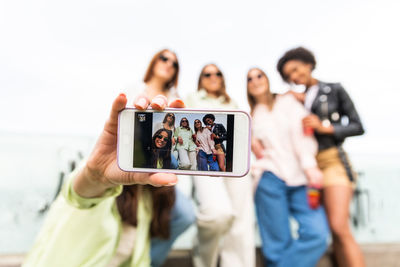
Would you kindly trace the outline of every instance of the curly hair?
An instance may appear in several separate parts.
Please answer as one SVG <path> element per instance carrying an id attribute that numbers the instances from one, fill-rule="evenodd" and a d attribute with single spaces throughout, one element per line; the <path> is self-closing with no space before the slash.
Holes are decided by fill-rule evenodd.
<path id="1" fill-rule="evenodd" d="M 283 69 L 286 63 L 291 60 L 297 60 L 307 64 L 311 64 L 312 68 L 312 70 L 314 70 L 316 65 L 316 61 L 313 53 L 303 47 L 297 47 L 286 52 L 279 60 L 277 64 L 277 69 L 281 76 L 284 81 L 288 82 L 288 77 L 284 74 Z"/>
<path id="2" fill-rule="evenodd" d="M 208 118 L 213 120 L 214 122 L 215 120 L 215 116 L 212 114 L 207 114 L 202 118 L 204 119 L 202 119 L 204 124 L 207 125 L 206 119 L 208 119 Z"/>

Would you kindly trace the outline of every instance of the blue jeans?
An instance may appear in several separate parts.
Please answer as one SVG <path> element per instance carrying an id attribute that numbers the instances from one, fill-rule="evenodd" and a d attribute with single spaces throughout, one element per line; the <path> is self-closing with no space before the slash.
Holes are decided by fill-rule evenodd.
<path id="1" fill-rule="evenodd" d="M 171 219 L 170 224 L 170 239 L 154 238 L 151 239 L 151 267 L 160 267 L 164 263 L 173 244 L 177 237 L 184 232 L 188 227 L 194 223 L 196 219 L 193 205 L 190 199 L 189 199 L 175 187 L 176 197 L 174 205 L 172 209 Z"/>
<path id="2" fill-rule="evenodd" d="M 178 169 L 178 161 L 172 152 L 171 153 L 171 166 L 170 164 L 171 169 Z"/>
<path id="3" fill-rule="evenodd" d="M 200 150 L 199 149 L 198 156 L 198 170 L 205 171 L 219 171 L 219 169 L 218 162 L 213 160 L 213 155 L 211 154 L 206 154 L 204 151 Z M 208 167 L 209 165 L 209 169 Z"/>
<path id="4" fill-rule="evenodd" d="M 329 234 L 329 230 L 324 210 L 321 206 L 317 209 L 311 209 L 308 204 L 307 197 L 307 190 L 306 186 L 298 186 L 292 187 L 288 186 L 280 179 L 271 172 L 264 172 L 256 191 L 255 197 L 256 211 L 262 242 L 262 251 L 266 266 L 279 267 L 312 267 L 316 265 L 327 248 L 327 238 Z M 299 224 L 298 239 L 293 239 L 291 234 L 289 220 L 290 215 L 295 218 Z"/>

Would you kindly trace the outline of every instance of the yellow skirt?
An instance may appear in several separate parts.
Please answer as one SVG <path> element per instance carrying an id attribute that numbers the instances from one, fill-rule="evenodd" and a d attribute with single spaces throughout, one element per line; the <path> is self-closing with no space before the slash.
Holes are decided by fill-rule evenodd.
<path id="1" fill-rule="evenodd" d="M 353 188 L 355 187 L 356 174 L 352 170 L 354 181 L 350 181 L 349 177 L 344 166 L 342 161 L 340 158 L 338 149 L 336 147 L 332 147 L 321 151 L 318 153 L 316 159 L 319 167 L 323 173 L 324 178 L 323 179 L 323 187 L 334 186 L 347 186 Z M 350 161 L 349 164 L 351 166 Z"/>

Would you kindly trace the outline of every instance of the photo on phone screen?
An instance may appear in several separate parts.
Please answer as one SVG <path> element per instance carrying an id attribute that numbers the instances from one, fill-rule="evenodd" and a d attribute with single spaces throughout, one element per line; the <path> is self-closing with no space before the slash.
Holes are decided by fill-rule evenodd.
<path id="1" fill-rule="evenodd" d="M 196 171 L 211 171 L 232 172 L 234 130 L 234 120 L 235 116 L 232 114 L 192 113 L 142 112 L 136 111 L 134 118 L 134 135 L 133 168 L 142 168 L 173 169 Z"/>

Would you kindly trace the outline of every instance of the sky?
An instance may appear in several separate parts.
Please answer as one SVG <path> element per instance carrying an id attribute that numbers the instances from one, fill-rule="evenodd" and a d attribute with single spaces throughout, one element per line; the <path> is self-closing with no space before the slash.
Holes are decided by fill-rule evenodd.
<path id="1" fill-rule="evenodd" d="M 202 127 L 205 127 L 205 124 L 203 122 L 203 117 L 208 113 L 202 113 L 198 114 L 194 113 L 190 114 L 191 113 L 175 113 L 175 127 L 178 127 L 182 118 L 187 118 L 189 122 L 189 126 L 192 130 L 193 132 L 195 131 L 194 126 L 194 121 L 197 119 L 201 121 L 202 125 Z M 163 121 L 165 116 L 165 113 L 158 113 L 158 112 L 153 114 L 153 134 L 155 131 L 156 125 Z M 224 114 L 214 114 L 215 119 L 215 123 L 219 123 L 224 125 L 224 126 L 227 130 L 227 116 Z"/>
<path id="2" fill-rule="evenodd" d="M 224 73 L 228 92 L 243 110 L 248 110 L 245 91 L 247 70 L 254 66 L 261 67 L 270 78 L 272 91 L 280 93 L 287 91 L 290 85 L 284 84 L 276 70 L 277 60 L 289 49 L 299 46 L 303 46 L 313 51 L 318 61 L 314 77 L 327 82 L 341 82 L 355 103 L 366 129 L 366 134 L 362 137 L 353 138 L 348 142 L 351 149 L 359 151 L 383 151 L 389 146 L 400 148 L 398 138 L 400 109 L 398 104 L 400 96 L 398 77 L 400 57 L 400 38 L 398 33 L 400 1 L 345 0 L 327 1 L 312 0 L 308 1 L 283 0 L 279 1 L 119 1 L 84 1 L 16 0 L 0 1 L 0 132 L 92 136 L 97 136 L 107 118 L 113 98 L 121 91 L 135 90 L 135 85 L 142 80 L 147 65 L 154 54 L 164 48 L 169 48 L 177 53 L 181 68 L 178 91 L 183 98 L 196 90 L 198 76 L 202 67 L 208 63 L 216 63 Z"/>

